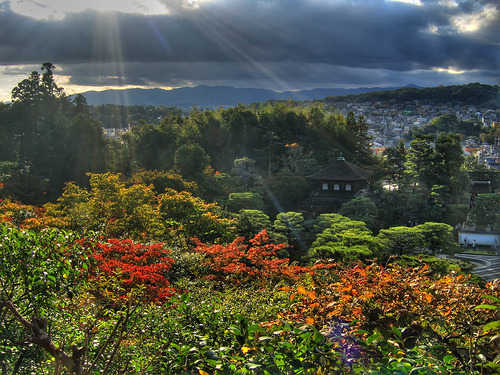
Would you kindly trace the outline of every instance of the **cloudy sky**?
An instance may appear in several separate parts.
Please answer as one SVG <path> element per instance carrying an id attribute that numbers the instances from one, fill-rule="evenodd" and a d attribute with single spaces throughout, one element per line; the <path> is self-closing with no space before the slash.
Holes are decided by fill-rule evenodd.
<path id="1" fill-rule="evenodd" d="M 498 0 L 81 0 L 0 0 L 0 100 L 8 101 L 13 87 L 44 62 L 52 62 L 57 68 L 55 72 L 58 82 L 69 93 L 115 87 L 181 87 L 201 84 L 293 90 L 323 87 L 391 86 L 413 84 L 424 86 L 459 84 L 474 82 L 500 84 L 500 6 Z"/>

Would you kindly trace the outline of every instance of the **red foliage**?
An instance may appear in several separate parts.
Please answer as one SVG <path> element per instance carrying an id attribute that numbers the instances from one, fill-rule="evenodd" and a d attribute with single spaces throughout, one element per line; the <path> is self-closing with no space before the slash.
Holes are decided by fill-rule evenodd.
<path id="1" fill-rule="evenodd" d="M 205 254 L 209 258 L 205 264 L 209 266 L 213 273 L 207 277 L 210 279 L 229 280 L 240 282 L 244 281 L 264 279 L 264 280 L 277 279 L 295 280 L 302 274 L 309 271 L 311 269 L 290 264 L 289 259 L 281 259 L 276 256 L 277 252 L 288 245 L 282 244 L 275 244 L 269 243 L 269 238 L 266 231 L 262 231 L 250 240 L 250 245 L 245 245 L 243 237 L 239 237 L 231 243 L 227 245 L 216 244 L 214 245 L 206 245 L 196 238 L 192 239 L 196 245 L 195 251 Z"/>
<path id="2" fill-rule="evenodd" d="M 94 280 L 99 284 L 104 284 L 115 278 L 118 284 L 118 289 L 121 289 L 120 298 L 124 298 L 132 289 L 139 288 L 144 288 L 146 297 L 150 300 L 161 301 L 165 298 L 173 295 L 173 289 L 169 287 L 169 283 L 166 277 L 174 261 L 166 255 L 170 252 L 161 244 L 146 245 L 134 243 L 130 240 L 121 240 L 111 239 L 104 243 L 99 242 L 87 239 L 83 239 L 80 243 L 86 247 L 92 249 L 92 256 L 96 262 L 96 268 L 91 273 Z"/>

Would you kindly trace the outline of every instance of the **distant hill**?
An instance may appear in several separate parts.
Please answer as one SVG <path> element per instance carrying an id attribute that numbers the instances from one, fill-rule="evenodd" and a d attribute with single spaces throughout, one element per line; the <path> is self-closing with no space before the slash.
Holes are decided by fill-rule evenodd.
<path id="1" fill-rule="evenodd" d="M 478 83 L 471 83 L 463 85 L 441 86 L 423 88 L 412 85 L 392 90 L 375 91 L 356 94 L 340 95 L 326 97 L 319 101 L 329 104 L 348 101 L 357 102 L 385 102 L 390 101 L 394 102 L 419 101 L 423 103 L 458 103 L 480 106 L 482 105 L 489 108 L 500 108 L 500 87 L 497 85 L 490 85 Z"/>
<path id="2" fill-rule="evenodd" d="M 133 89 L 94 91 L 83 92 L 88 104 L 94 106 L 106 104 L 156 106 L 162 106 L 190 107 L 194 106 L 205 107 L 234 106 L 239 103 L 248 104 L 273 100 L 285 100 L 289 99 L 299 101 L 320 99 L 333 96 L 366 93 L 374 91 L 393 90 L 398 88 L 393 87 L 383 88 L 383 87 L 343 89 L 337 88 L 318 88 L 309 90 L 280 92 L 271 90 L 246 88 L 236 88 L 228 86 L 202 86 L 180 88 L 171 90 L 155 89 Z"/>

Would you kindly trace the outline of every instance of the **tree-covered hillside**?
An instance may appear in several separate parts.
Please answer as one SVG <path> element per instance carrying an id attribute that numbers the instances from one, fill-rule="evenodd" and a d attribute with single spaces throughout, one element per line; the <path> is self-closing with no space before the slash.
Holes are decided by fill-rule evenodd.
<path id="1" fill-rule="evenodd" d="M 409 101 L 419 101 L 425 103 L 441 103 L 445 102 L 470 104 L 480 106 L 486 106 L 489 108 L 499 108 L 500 104 L 500 87 L 497 85 L 489 85 L 477 83 L 472 83 L 464 85 L 442 86 L 424 88 L 406 87 L 394 90 L 372 92 L 353 95 L 337 96 L 326 98 L 320 101 L 329 104 L 342 101 L 370 102 L 389 101 L 404 102 Z"/>

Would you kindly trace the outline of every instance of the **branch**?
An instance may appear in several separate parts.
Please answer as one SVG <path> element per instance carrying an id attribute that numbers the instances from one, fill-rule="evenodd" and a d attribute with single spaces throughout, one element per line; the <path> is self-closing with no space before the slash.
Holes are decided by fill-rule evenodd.
<path id="1" fill-rule="evenodd" d="M 86 370 L 85 374 L 90 374 L 90 373 L 102 355 L 114 336 L 117 330 L 121 324 L 124 316 L 120 316 L 115 325 L 112 332 L 111 333 L 108 337 L 106 341 L 97 354 L 92 363 Z"/>
<path id="2" fill-rule="evenodd" d="M 33 318 L 32 322 L 27 321 L 18 311 L 14 305 L 9 301 L 1 303 L 12 313 L 16 320 L 30 332 L 30 335 L 27 340 L 43 349 L 56 360 L 56 363 L 60 364 L 67 369 L 70 374 L 75 375 L 81 375 L 82 371 L 82 355 L 84 352 L 84 348 L 79 348 L 75 345 L 72 346 L 72 356 L 67 355 L 64 351 L 55 345 L 47 332 L 47 320 L 37 318 Z"/>

